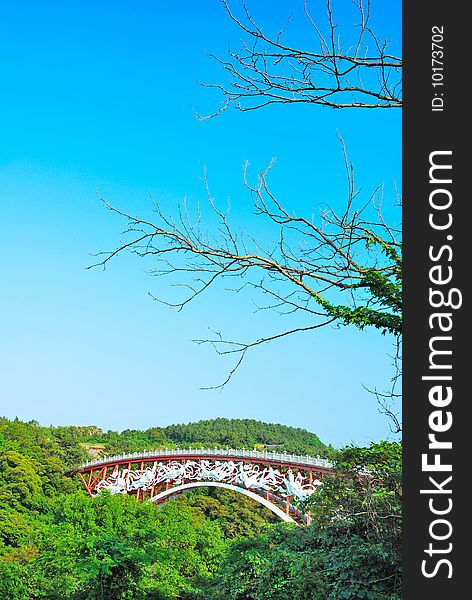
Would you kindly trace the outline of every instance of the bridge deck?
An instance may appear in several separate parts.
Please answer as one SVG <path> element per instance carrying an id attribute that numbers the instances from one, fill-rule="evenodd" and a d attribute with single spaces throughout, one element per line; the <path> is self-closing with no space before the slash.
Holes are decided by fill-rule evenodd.
<path id="1" fill-rule="evenodd" d="M 263 452 L 255 450 L 217 449 L 199 449 L 191 448 L 183 449 L 179 448 L 148 451 L 104 457 L 98 460 L 89 461 L 67 472 L 71 474 L 97 467 L 137 462 L 142 461 L 147 462 L 154 460 L 175 458 L 196 459 L 212 459 L 220 457 L 225 459 L 248 460 L 297 466 L 301 466 L 329 470 L 333 469 L 333 463 L 320 457 L 302 456 L 287 453 Z"/>

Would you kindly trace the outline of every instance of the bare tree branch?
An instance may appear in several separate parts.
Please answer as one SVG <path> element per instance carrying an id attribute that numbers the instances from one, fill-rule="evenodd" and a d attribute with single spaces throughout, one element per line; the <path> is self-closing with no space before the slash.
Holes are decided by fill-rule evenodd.
<path id="1" fill-rule="evenodd" d="M 355 183 L 354 170 L 341 140 L 346 172 L 347 196 L 344 210 L 340 215 L 327 205 L 322 205 L 318 214 L 307 217 L 290 212 L 270 190 L 267 180 L 273 162 L 259 175 L 255 184 L 249 182 L 247 164 L 244 168 L 244 184 L 252 197 L 255 215 L 265 220 L 274 233 L 271 242 L 237 230 L 230 220 L 230 206 L 220 209 L 211 194 L 205 172 L 203 180 L 209 206 L 217 224 L 212 234 L 202 229 L 200 209 L 192 217 L 185 203 L 177 210 L 178 216 L 176 220 L 164 213 L 153 199 L 156 220 L 151 221 L 126 213 L 102 199 L 106 208 L 127 221 L 123 240 L 113 251 L 97 253 L 98 261 L 89 267 L 105 266 L 118 255 L 128 252 L 153 261 L 152 274 L 159 277 L 170 277 L 173 286 L 183 292 L 183 297 L 165 300 L 152 295 L 155 300 L 180 310 L 222 280 L 239 282 L 230 289 L 237 292 L 245 288 L 251 289 L 265 301 L 255 306 L 257 310 L 274 309 L 285 315 L 299 313 L 307 318 L 305 324 L 246 343 L 226 340 L 219 333 L 216 338 L 196 341 L 201 344 L 210 344 L 222 355 L 234 354 L 238 358 L 236 364 L 219 388 L 226 384 L 240 365 L 249 349 L 298 332 L 311 331 L 330 324 L 352 325 L 358 328 L 373 327 L 399 338 L 401 331 L 401 253 L 400 230 L 387 224 L 381 215 L 382 188 L 378 189 L 362 204 Z"/>
<path id="2" fill-rule="evenodd" d="M 237 17 L 227 0 L 221 0 L 227 15 L 247 38 L 242 44 L 242 48 L 236 51 L 229 49 L 226 59 L 210 54 L 219 64 L 227 77 L 226 83 L 201 83 L 205 87 L 217 89 L 223 96 L 222 106 L 210 115 L 198 117 L 203 120 L 216 116 L 231 106 L 241 111 L 251 111 L 274 104 L 310 103 L 332 108 L 393 108 L 402 106 L 401 91 L 402 59 L 389 53 L 389 42 L 380 38 L 370 27 L 371 6 L 369 1 L 353 0 L 352 4 L 356 14 L 354 23 L 345 24 L 342 38 L 338 32 L 339 24 L 336 20 L 331 0 L 326 0 L 324 15 L 318 9 L 314 18 L 310 10 L 308 0 L 304 0 L 302 17 L 309 30 L 308 40 L 315 40 L 314 47 L 302 48 L 283 42 L 293 16 L 289 17 L 277 33 L 271 35 L 254 20 L 246 3 L 242 0 L 242 17 Z"/>
<path id="3" fill-rule="evenodd" d="M 311 331 L 330 324 L 334 322 L 336 318 L 331 318 L 317 324 L 305 327 L 299 327 L 277 334 L 257 339 L 252 342 L 246 343 L 235 341 L 231 341 L 224 339 L 220 332 L 215 332 L 218 338 L 214 339 L 197 339 L 193 341 L 199 344 L 210 344 L 219 355 L 235 354 L 239 356 L 236 363 L 231 369 L 226 378 L 221 384 L 214 386 L 208 386 L 201 389 L 222 389 L 228 383 L 243 361 L 248 350 L 262 344 L 268 343 L 296 333 Z"/>
<path id="4" fill-rule="evenodd" d="M 371 389 L 365 386 L 363 386 L 368 392 L 374 394 L 377 400 L 379 411 L 387 417 L 390 423 L 390 429 L 393 434 L 399 434 L 402 430 L 402 424 L 399 412 L 399 405 L 403 394 L 398 390 L 401 385 L 402 370 L 401 337 L 399 336 L 395 338 L 395 352 L 392 358 L 392 364 L 394 372 L 390 382 L 390 387 L 387 391 L 380 392 L 377 388 Z"/>

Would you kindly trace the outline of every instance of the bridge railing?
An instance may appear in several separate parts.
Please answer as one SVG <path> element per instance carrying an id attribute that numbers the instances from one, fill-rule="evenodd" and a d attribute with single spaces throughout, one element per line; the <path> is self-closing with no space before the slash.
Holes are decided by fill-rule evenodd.
<path id="1" fill-rule="evenodd" d="M 99 466 L 111 463 L 124 461 L 135 462 L 140 459 L 146 459 L 164 457 L 169 458 L 183 456 L 209 456 L 230 458 L 250 458 L 258 460 L 284 463 L 299 464 L 304 466 L 317 467 L 328 469 L 333 468 L 333 463 L 318 456 L 314 457 L 308 455 L 303 456 L 285 453 L 279 453 L 264 451 L 240 449 L 225 449 L 215 448 L 211 449 L 193 448 L 184 448 L 167 449 L 147 451 L 111 456 L 107 456 L 97 460 L 85 462 L 73 471 L 76 471 L 96 466 Z"/>

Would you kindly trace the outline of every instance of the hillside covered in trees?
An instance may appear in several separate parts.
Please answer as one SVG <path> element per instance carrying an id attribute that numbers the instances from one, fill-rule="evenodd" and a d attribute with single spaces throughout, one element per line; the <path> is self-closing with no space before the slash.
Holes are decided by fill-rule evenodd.
<path id="1" fill-rule="evenodd" d="M 128 429 L 119 433 L 111 430 L 104 432 L 96 426 L 74 426 L 47 428 L 48 432 L 59 439 L 73 441 L 79 444 L 101 447 L 104 454 L 141 451 L 167 447 L 222 447 L 273 450 L 304 455 L 328 455 L 332 449 L 321 442 L 318 436 L 303 429 L 277 424 L 271 424 L 251 419 L 235 419 L 217 418 L 193 423 L 170 425 L 166 427 L 151 427 L 144 431 Z"/>
<path id="2" fill-rule="evenodd" d="M 0 422 L 0 598 L 18 600 L 39 599 L 184 599 L 285 600 L 297 598 L 320 600 L 356 599 L 377 600 L 400 600 L 401 448 L 397 443 L 381 442 L 368 448 L 348 448 L 338 451 L 323 445 L 315 435 L 300 429 L 245 420 L 218 419 L 143 431 L 103 432 L 96 427 L 48 427 L 2 418 Z M 63 476 L 67 469 L 89 458 L 86 447 L 95 444 L 105 453 L 133 451 L 162 446 L 214 445 L 244 447 L 278 445 L 278 449 L 306 454 L 329 454 L 346 476 L 327 481 L 301 508 L 312 513 L 313 524 L 305 528 L 278 522 L 271 512 L 239 494 L 225 490 L 199 491 L 185 494 L 160 506 L 137 502 L 132 497 L 103 494 L 91 500 L 76 480 Z M 370 476 L 359 478 L 360 471 Z"/>

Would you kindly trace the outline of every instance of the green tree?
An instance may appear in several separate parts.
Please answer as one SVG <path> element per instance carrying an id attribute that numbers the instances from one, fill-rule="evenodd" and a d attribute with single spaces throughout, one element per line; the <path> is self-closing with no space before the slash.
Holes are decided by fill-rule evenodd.
<path id="1" fill-rule="evenodd" d="M 400 600 L 399 556 L 381 542 L 371 542 L 343 528 L 336 526 L 329 531 L 321 531 L 312 526 L 301 528 L 280 525 L 263 535 L 249 540 L 241 540 L 232 544 L 215 578 L 200 593 L 202 598 L 240 600 L 291 600 L 295 598 L 310 600 Z"/>
<path id="2" fill-rule="evenodd" d="M 247 600 L 306 598 L 312 600 L 398 600 L 401 596 L 401 444 L 381 441 L 366 448 L 349 447 L 339 451 L 336 466 L 342 475 L 323 478 L 323 485 L 300 507 L 312 514 L 311 526 L 304 528 L 280 525 L 267 529 L 254 538 L 238 540 L 230 546 L 217 574 L 201 592 L 203 598 Z"/>
<path id="3" fill-rule="evenodd" d="M 386 540 L 398 549 L 401 545 L 402 501 L 402 450 L 400 442 L 384 442 L 372 443 L 367 449 L 353 446 L 341 450 L 335 463 L 335 470 L 343 475 L 327 476 L 323 478 L 323 485 L 307 500 L 301 504 L 303 510 L 311 513 L 315 526 L 321 529 L 329 529 L 335 521 L 342 523 L 351 531 L 373 541 Z"/>
<path id="4" fill-rule="evenodd" d="M 0 454 L 0 502 L 6 503 L 20 507 L 30 507 L 35 496 L 40 492 L 42 483 L 38 470 L 40 470 L 40 465 L 34 462 L 18 452 L 12 450 L 8 450 Z"/>
<path id="5" fill-rule="evenodd" d="M 33 422 L 25 423 L 0 419 L 0 486 L 2 501 L 0 512 L 0 597 L 16 599 L 168 599 L 176 598 L 223 599 L 301 598 L 330 600 L 349 599 L 395 600 L 399 599 L 401 539 L 401 445 L 384 441 L 365 448 L 350 447 L 330 452 L 342 477 L 324 477 L 322 486 L 300 507 L 311 512 L 312 526 L 304 528 L 275 523 L 273 516 L 249 500 L 225 490 L 197 491 L 177 498 L 161 506 L 137 503 L 133 497 L 102 494 L 92 500 L 62 473 L 73 456 L 81 458 L 83 440 L 95 436 L 123 445 L 149 441 L 156 434 L 132 430 L 103 433 L 97 428 L 44 428 Z M 166 439 L 184 444 L 220 440 L 229 435 L 240 436 L 242 441 L 277 441 L 288 445 L 290 436 L 294 445 L 315 452 L 320 440 L 306 431 L 251 420 L 216 420 L 165 427 Z"/>

